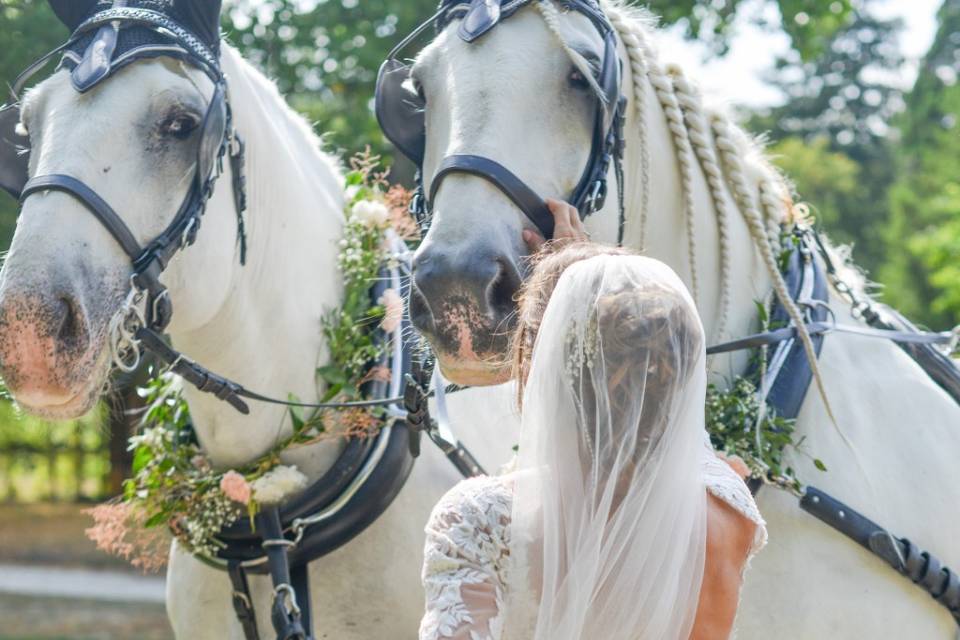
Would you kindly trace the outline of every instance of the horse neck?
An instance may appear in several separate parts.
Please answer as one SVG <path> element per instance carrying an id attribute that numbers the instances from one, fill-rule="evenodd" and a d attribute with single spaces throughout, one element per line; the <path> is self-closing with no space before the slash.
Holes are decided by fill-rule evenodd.
<path id="1" fill-rule="evenodd" d="M 771 250 L 790 202 L 783 182 L 742 130 L 730 124 L 725 115 L 705 110 L 696 91 L 676 67 L 662 68 L 652 44 L 651 21 L 643 14 L 611 2 L 606 10 L 621 39 L 621 55 L 624 62 L 624 92 L 628 99 L 626 130 L 627 150 L 624 162 L 626 220 L 624 244 L 673 266 L 694 295 L 709 341 L 716 342 L 751 332 L 757 323 L 755 301 L 769 299 L 773 279 L 760 253 L 761 243 Z M 742 354 L 731 359 L 714 358 L 710 370 L 726 373 L 739 372 L 745 364 Z M 610 235 L 615 226 L 605 222 L 603 235 Z M 616 211 L 606 211 L 604 219 L 616 219 Z"/>
<path id="2" fill-rule="evenodd" d="M 342 184 L 336 163 L 319 151 L 319 141 L 307 124 L 284 103 L 273 84 L 247 64 L 234 49 L 224 46 L 223 65 L 228 81 L 235 126 L 246 143 L 247 230 L 248 246 L 246 266 L 235 265 L 229 296 L 214 317 L 203 326 L 171 335 L 176 346 L 207 367 L 258 392 L 285 399 L 291 394 L 306 402 L 317 400 L 316 368 L 322 355 L 321 317 L 325 311 L 338 305 L 342 287 L 336 265 L 336 248 L 342 226 Z M 201 444 L 216 466 L 239 466 L 265 453 L 292 428 L 285 408 L 251 401 L 249 416 L 241 415 L 226 403 L 188 387 L 186 395 Z M 302 448 L 289 461 L 311 476 L 328 469 L 341 445 L 329 442 Z M 206 216 L 235 215 L 230 185 L 231 175 L 222 175 L 210 207 L 228 210 L 208 210 Z"/>

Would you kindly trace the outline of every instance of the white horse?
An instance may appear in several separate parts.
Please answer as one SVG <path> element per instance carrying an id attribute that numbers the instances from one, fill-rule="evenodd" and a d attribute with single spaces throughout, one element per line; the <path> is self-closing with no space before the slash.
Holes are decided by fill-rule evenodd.
<path id="1" fill-rule="evenodd" d="M 617 33 L 628 110 L 626 126 L 626 246 L 665 261 L 680 273 L 696 296 L 706 330 L 713 342 L 757 331 L 755 300 L 766 300 L 778 282 L 773 245 L 779 223 L 792 214 L 790 190 L 748 136 L 718 111 L 708 110 L 678 68 L 662 66 L 653 45 L 653 21 L 642 12 L 610 0 L 603 6 Z M 587 161 L 596 99 L 583 76 L 584 62 L 603 60 L 603 44 L 598 32 L 582 14 L 562 11 L 558 3 L 534 1 L 470 45 L 457 36 L 458 21 L 447 27 L 420 53 L 412 70 L 413 83 L 426 101 L 427 136 L 424 175 L 428 183 L 441 159 L 452 154 L 480 154 L 502 163 L 543 196 L 570 194 Z M 817 471 L 809 459 L 795 455 L 791 462 L 802 480 L 818 486 L 888 528 L 938 555 L 947 566 L 960 567 L 960 464 L 960 409 L 895 343 L 834 334 L 827 337 L 818 365 L 837 421 L 834 426 L 814 385 L 808 393 L 796 427 L 806 450 L 825 461 L 828 472 Z M 758 498 L 769 525 L 770 543 L 747 574 L 738 624 L 740 638 L 953 638 L 957 625 L 940 605 L 867 551 L 800 510 L 794 496 L 766 487 Z M 428 333 L 451 380 L 497 382 L 506 375 L 497 333 L 510 323 L 513 296 L 526 250 L 519 237 L 532 223 L 498 190 L 481 178 L 451 173 L 437 193 L 431 229 L 415 260 L 417 290 L 410 308 L 416 324 Z M 594 240 L 615 243 L 617 236 L 616 199 L 612 194 L 605 209 L 586 220 Z M 726 381 L 746 368 L 745 354 L 711 360 L 713 379 Z M 839 323 L 854 323 L 850 305 L 834 289 L 830 303 Z"/>
<path id="2" fill-rule="evenodd" d="M 180 252 L 163 275 L 175 309 L 169 332 L 176 347 L 216 372 L 276 398 L 292 393 L 309 402 L 319 397 L 314 368 L 325 358 L 320 326 L 321 314 L 339 304 L 341 288 L 335 260 L 343 222 L 342 178 L 337 161 L 323 153 L 310 127 L 283 102 L 274 85 L 244 61 L 236 50 L 224 44 L 221 62 L 229 84 L 236 127 L 247 143 L 249 249 L 247 266 L 239 266 L 236 247 L 237 225 L 228 172 L 220 178 L 194 246 Z M 77 417 L 92 408 L 105 385 L 110 367 L 108 325 L 121 307 L 129 282 L 130 261 L 102 226 L 76 199 L 51 192 L 32 196 L 24 205 L 0 284 L 0 356 L 3 376 L 20 405 L 29 412 L 57 419 Z M 113 206 L 142 244 L 169 224 L 193 177 L 193 157 L 161 134 L 162 122 L 197 122 L 212 92 L 212 82 L 198 70 L 168 58 L 137 61 L 85 95 L 73 90 L 67 71 L 58 72 L 29 92 L 23 104 L 23 126 L 31 136 L 31 174 L 66 173 L 84 180 Z M 424 604 L 419 581 L 424 524 L 434 502 L 460 478 L 449 462 L 426 440 L 423 452 L 399 497 L 381 518 L 348 545 L 311 564 L 314 623 L 319 638 L 414 638 Z M 167 607 L 178 639 L 243 639 L 232 605 L 229 578 L 173 546 L 167 577 Z M 188 388 L 186 394 L 201 444 L 217 467 L 238 466 L 262 454 L 291 429 L 285 409 L 253 402 L 247 417 L 215 398 Z M 484 411 L 491 419 L 466 439 L 484 464 L 495 466 L 510 456 L 512 421 Z M 287 460 L 315 479 L 330 467 L 343 445 L 332 440 L 290 453 Z M 262 636 L 271 637 L 269 610 L 271 588 L 267 577 L 253 577 L 252 586 Z M 483 392 L 474 396 L 511 414 L 510 402 Z M 478 415 L 476 407 L 457 414 Z"/>

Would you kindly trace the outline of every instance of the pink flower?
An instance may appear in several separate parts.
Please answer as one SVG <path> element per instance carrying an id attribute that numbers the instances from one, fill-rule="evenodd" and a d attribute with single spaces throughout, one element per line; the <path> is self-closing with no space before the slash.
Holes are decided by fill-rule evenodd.
<path id="1" fill-rule="evenodd" d="M 224 474 L 220 483 L 220 489 L 227 497 L 234 501 L 244 504 L 249 502 L 251 495 L 251 488 L 244 476 L 235 471 L 231 470 Z"/>
<path id="2" fill-rule="evenodd" d="M 381 328 L 388 333 L 392 333 L 398 329 L 401 323 L 403 317 L 404 303 L 402 298 L 395 289 L 390 288 L 385 291 L 378 301 L 384 308 L 384 316 L 380 324 Z"/>

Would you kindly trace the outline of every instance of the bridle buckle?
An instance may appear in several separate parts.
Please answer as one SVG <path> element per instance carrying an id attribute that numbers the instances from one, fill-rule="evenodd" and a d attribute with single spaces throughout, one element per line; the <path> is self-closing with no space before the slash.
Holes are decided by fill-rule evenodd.
<path id="1" fill-rule="evenodd" d="M 604 179 L 598 179 L 591 186 L 584 201 L 585 209 L 584 215 L 590 215 L 602 209 L 605 203 L 608 190 L 606 180 Z"/>

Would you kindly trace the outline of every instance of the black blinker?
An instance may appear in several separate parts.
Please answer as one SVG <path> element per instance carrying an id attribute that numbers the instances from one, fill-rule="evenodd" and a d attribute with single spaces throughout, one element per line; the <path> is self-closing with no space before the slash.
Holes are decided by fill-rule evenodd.
<path id="1" fill-rule="evenodd" d="M 184 27 L 191 31 L 196 35 L 210 48 L 216 52 L 219 51 L 220 35 L 220 17 L 222 5 L 222 0 L 175 0 L 177 14 L 181 17 Z"/>
<path id="2" fill-rule="evenodd" d="M 26 148 L 28 140 L 15 132 L 20 120 L 20 113 L 18 105 L 10 105 L 0 109 L 0 187 L 18 200 L 28 177 L 29 154 Z"/>

